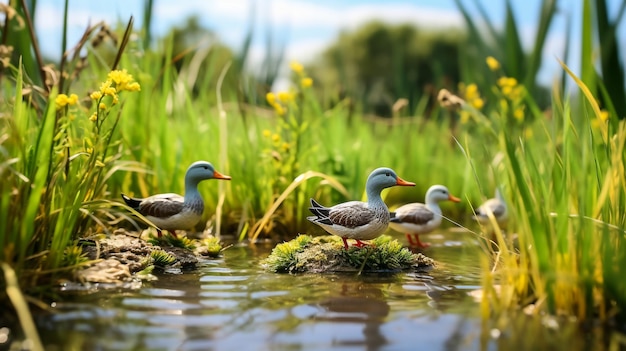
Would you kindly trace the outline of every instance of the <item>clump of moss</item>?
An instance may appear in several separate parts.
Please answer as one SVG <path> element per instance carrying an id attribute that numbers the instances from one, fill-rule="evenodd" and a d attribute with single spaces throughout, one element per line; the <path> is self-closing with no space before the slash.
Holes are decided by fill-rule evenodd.
<path id="1" fill-rule="evenodd" d="M 311 236 L 305 235 L 299 235 L 293 240 L 279 244 L 273 249 L 269 257 L 261 263 L 265 265 L 272 271 L 277 272 L 292 272 L 298 265 L 299 257 L 298 259 L 298 254 L 302 252 L 313 239 Z"/>
<path id="2" fill-rule="evenodd" d="M 397 240 L 385 235 L 371 241 L 371 245 L 363 248 L 351 247 L 346 251 L 343 246 L 342 241 L 338 236 L 323 236 L 314 238 L 308 235 L 301 235 L 293 240 L 277 245 L 267 259 L 262 261 L 262 265 L 268 270 L 273 272 L 290 273 L 309 272 L 313 273 L 330 272 L 393 272 L 422 270 L 434 266 L 433 260 L 419 253 L 415 254 L 400 244 Z"/>

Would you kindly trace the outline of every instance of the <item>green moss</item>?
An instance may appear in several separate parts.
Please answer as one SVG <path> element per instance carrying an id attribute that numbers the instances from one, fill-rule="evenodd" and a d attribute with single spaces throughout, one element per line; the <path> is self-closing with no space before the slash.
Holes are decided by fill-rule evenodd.
<path id="1" fill-rule="evenodd" d="M 315 273 L 326 272 L 394 272 L 422 270 L 434 266 L 433 260 L 421 254 L 415 254 L 400 244 L 397 240 L 385 235 L 371 241 L 371 245 L 363 248 L 351 247 L 345 251 L 341 238 L 334 236 L 323 236 L 314 238 L 308 235 L 301 235 L 294 239 L 277 245 L 266 259 L 262 261 L 262 265 L 268 270 L 274 272 L 288 273 L 309 272 Z"/>

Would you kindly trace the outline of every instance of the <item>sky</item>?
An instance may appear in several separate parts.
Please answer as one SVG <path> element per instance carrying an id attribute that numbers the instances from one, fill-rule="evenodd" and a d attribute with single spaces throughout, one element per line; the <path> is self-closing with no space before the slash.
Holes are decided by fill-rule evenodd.
<path id="1" fill-rule="evenodd" d="M 286 42 L 285 78 L 289 62 L 294 60 L 304 63 L 314 61 L 319 53 L 336 39 L 340 31 L 354 29 L 366 22 L 375 19 L 394 24 L 409 23 L 424 27 L 462 27 L 464 22 L 453 0 L 238 0 L 154 0 L 154 10 L 151 29 L 154 38 L 164 35 L 173 26 L 180 26 L 192 15 L 198 15 L 201 25 L 216 33 L 221 40 L 237 51 L 242 45 L 251 25 L 256 32 L 251 48 L 251 68 L 265 57 L 265 35 L 270 29 L 273 39 Z M 83 1 L 70 0 L 68 27 L 70 45 L 76 43 L 88 25 L 103 21 L 113 25 L 118 22 L 127 23 L 130 16 L 134 16 L 136 29 L 142 26 L 144 1 L 134 0 Z M 580 7 L 583 1 L 559 0 L 559 12 L 554 20 L 544 51 L 544 64 L 539 74 L 539 81 L 548 84 L 561 72 L 556 59 L 561 58 L 567 35 L 572 39 L 571 53 L 579 52 L 580 22 Z M 64 0 L 38 0 L 35 21 L 41 49 L 48 57 L 60 57 Z M 532 44 L 542 0 L 511 0 L 524 43 L 528 48 Z M 504 24 L 505 0 L 482 0 L 490 17 L 498 24 Z M 565 33 L 566 14 L 572 17 L 573 25 L 571 33 Z M 616 13 L 621 0 L 610 0 L 610 13 Z M 461 0 L 475 14 L 474 0 Z M 568 63 L 576 72 L 577 58 L 573 57 Z M 626 30 L 624 24 L 620 28 L 620 38 L 626 37 Z M 279 86 L 287 83 L 284 79 L 278 82 Z"/>

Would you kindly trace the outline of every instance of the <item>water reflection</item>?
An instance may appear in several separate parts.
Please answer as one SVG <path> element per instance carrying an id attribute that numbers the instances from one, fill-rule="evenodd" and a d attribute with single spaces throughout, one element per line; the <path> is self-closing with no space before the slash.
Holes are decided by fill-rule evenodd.
<path id="1" fill-rule="evenodd" d="M 390 306 L 386 301 L 383 292 L 378 286 L 361 282 L 340 283 L 341 290 L 331 292 L 332 297 L 326 298 L 315 305 L 323 310 L 313 318 L 317 323 L 326 322 L 341 324 L 337 329 L 342 331 L 333 337 L 333 345 L 363 346 L 367 350 L 376 350 L 388 342 L 381 331 L 381 326 L 385 321 L 390 311 Z M 363 329 L 360 334 L 350 332 L 346 329 L 354 326 Z"/>

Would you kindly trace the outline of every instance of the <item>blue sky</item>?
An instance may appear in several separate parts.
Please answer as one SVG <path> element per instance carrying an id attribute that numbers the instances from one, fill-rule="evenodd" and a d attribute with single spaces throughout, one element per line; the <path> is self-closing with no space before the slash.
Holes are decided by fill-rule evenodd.
<path id="1" fill-rule="evenodd" d="M 463 25 L 463 20 L 453 0 L 342 0 L 176 0 L 154 0 L 154 8 L 152 31 L 156 37 L 164 34 L 174 25 L 181 25 L 191 14 L 199 15 L 202 25 L 216 32 L 220 39 L 235 49 L 240 47 L 251 24 L 257 32 L 252 47 L 252 62 L 260 62 L 265 55 L 265 34 L 269 25 L 275 39 L 287 41 L 286 61 L 297 60 L 305 63 L 314 60 L 317 54 L 337 37 L 339 31 L 352 29 L 372 19 L 378 19 L 391 23 L 412 23 L 426 27 L 459 27 Z M 125 24 L 133 14 L 137 28 L 141 26 L 144 1 L 133 0 L 81 1 L 70 0 L 69 27 L 69 44 L 75 43 L 88 25 L 103 20 L 113 25 L 119 20 Z M 569 13 L 573 18 L 572 44 L 576 46 L 580 35 L 580 8 L 582 1 L 561 0 L 559 15 L 555 18 L 544 52 L 544 66 L 540 74 L 540 80 L 547 83 L 561 71 L 554 57 L 561 57 L 565 41 L 565 14 Z M 39 40 L 44 53 L 59 58 L 64 0 L 39 0 L 35 22 L 39 34 L 46 33 Z M 527 45 L 532 43 L 541 0 L 512 0 L 521 33 Z M 505 0 L 482 1 L 491 18 L 498 23 L 504 23 Z M 610 0 L 612 13 L 616 13 L 620 0 Z M 473 0 L 461 0 L 474 12 Z M 626 35 L 623 24 L 620 29 L 620 37 Z M 575 70 L 577 61 L 574 57 L 570 63 Z M 572 53 L 578 52 L 578 47 L 572 46 Z M 255 5 L 255 16 L 250 15 Z"/>

